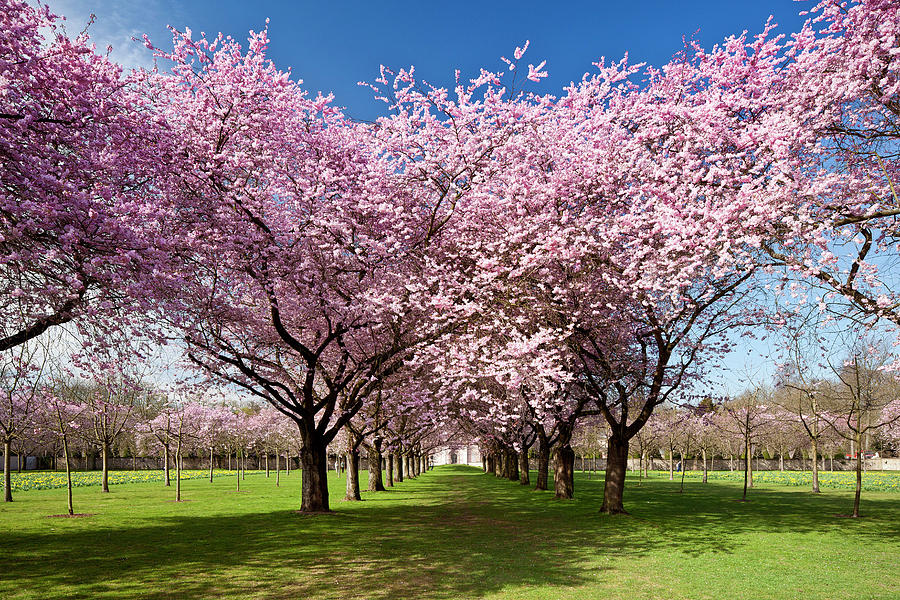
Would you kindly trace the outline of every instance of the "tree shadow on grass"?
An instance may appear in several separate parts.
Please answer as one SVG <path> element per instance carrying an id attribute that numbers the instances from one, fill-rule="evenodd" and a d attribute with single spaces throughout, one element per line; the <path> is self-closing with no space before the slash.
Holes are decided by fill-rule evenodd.
<path id="1" fill-rule="evenodd" d="M 15 589 L 28 591 L 34 598 L 209 598 L 214 597 L 424 599 L 478 598 L 511 586 L 563 586 L 571 589 L 603 576 L 594 560 L 599 555 L 614 556 L 617 561 L 666 549 L 689 555 L 737 552 L 746 532 L 819 532 L 829 529 L 890 540 L 898 534 L 899 503 L 870 499 L 865 508 L 878 522 L 859 529 L 831 516 L 846 502 L 845 497 L 816 497 L 780 490 L 755 490 L 751 503 L 733 503 L 734 486 L 696 483 L 677 495 L 671 482 L 651 481 L 626 488 L 626 504 L 632 516 L 611 517 L 599 514 L 603 480 L 577 478 L 575 501 L 554 501 L 551 492 L 535 493 L 529 488 L 463 467 L 447 467 L 381 493 L 368 494 L 362 503 L 335 503 L 335 514 L 310 516 L 287 510 L 233 515 L 159 517 L 145 525 L 42 534 L 4 534 L 1 544 L 8 564 L 15 564 Z"/>

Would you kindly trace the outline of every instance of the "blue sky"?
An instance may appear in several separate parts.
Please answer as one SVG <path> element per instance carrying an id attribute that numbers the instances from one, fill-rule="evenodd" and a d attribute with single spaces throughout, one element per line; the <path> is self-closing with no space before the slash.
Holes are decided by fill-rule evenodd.
<path id="1" fill-rule="evenodd" d="M 556 94 L 568 82 L 579 79 L 601 55 L 617 60 L 628 50 L 632 62 L 663 63 L 682 47 L 682 37 L 695 35 L 706 47 L 745 29 L 755 34 L 772 14 L 784 33 L 797 30 L 805 19 L 797 14 L 815 5 L 809 1 L 775 0 L 694 0 L 570 1 L 557 3 L 472 1 L 440 2 L 347 1 L 313 2 L 303 0 L 291 2 L 135 0 L 50 0 L 51 9 L 68 17 L 67 31 L 77 34 L 93 12 L 97 20 L 90 30 L 98 46 L 112 45 L 114 58 L 129 66 L 150 65 L 149 52 L 129 39 L 146 32 L 156 44 L 165 47 L 170 39 L 166 25 L 214 34 L 221 31 L 244 41 L 248 30 L 259 30 L 270 17 L 271 57 L 280 69 L 290 67 L 310 91 L 334 92 L 338 103 L 354 118 L 371 119 L 383 112 L 383 104 L 373 100 L 371 91 L 356 84 L 360 81 L 373 81 L 381 64 L 397 68 L 415 65 L 418 75 L 435 84 L 450 85 L 456 67 L 466 76 L 477 73 L 480 67 L 501 69 L 500 55 L 510 56 L 516 46 L 529 39 L 531 44 L 523 63 L 546 61 L 550 77 L 531 90 Z"/>

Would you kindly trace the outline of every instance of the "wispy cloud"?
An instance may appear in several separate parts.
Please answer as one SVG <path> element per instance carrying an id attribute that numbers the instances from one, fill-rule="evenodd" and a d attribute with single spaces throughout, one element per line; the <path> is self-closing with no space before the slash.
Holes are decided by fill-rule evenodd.
<path id="1" fill-rule="evenodd" d="M 111 58 L 125 67 L 153 67 L 153 57 L 140 40 L 144 33 L 152 33 L 176 19 L 181 11 L 169 0 L 45 0 L 53 12 L 66 17 L 65 26 L 68 35 L 73 36 L 82 31 L 89 21 L 91 13 L 95 15 L 95 20 L 88 30 L 91 40 L 100 52 L 105 52 L 108 45 L 112 47 Z"/>

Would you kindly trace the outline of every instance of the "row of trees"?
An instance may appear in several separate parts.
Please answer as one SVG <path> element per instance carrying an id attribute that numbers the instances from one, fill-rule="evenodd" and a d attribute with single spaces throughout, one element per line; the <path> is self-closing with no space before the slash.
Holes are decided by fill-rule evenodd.
<path id="1" fill-rule="evenodd" d="M 374 124 L 353 123 L 327 96 L 311 96 L 267 58 L 268 32 L 251 32 L 246 49 L 233 39 L 174 30 L 171 50 L 146 42 L 161 68 L 127 73 L 90 47 L 86 34 L 70 40 L 49 11 L 14 0 L 0 0 L 0 220 L 0 351 L 11 352 L 67 323 L 77 326 L 86 352 L 111 347 L 134 335 L 173 343 L 210 386 L 225 385 L 271 405 L 298 427 L 302 477 L 301 511 L 327 511 L 327 450 L 343 431 L 350 454 L 368 439 L 380 453 L 388 426 L 411 428 L 405 446 L 419 448 L 418 437 L 461 430 L 504 452 L 536 444 L 540 487 L 554 447 L 557 496 L 572 497 L 573 440 L 578 419 L 596 416 L 608 424 L 603 512 L 622 513 L 626 463 L 631 445 L 662 403 L 695 401 L 706 370 L 729 349 L 729 331 L 766 324 L 785 325 L 802 305 L 815 305 L 821 321 L 850 320 L 864 328 L 900 324 L 900 299 L 889 263 L 896 248 L 900 35 L 898 7 L 890 0 L 863 0 L 847 5 L 823 0 L 800 32 L 783 38 L 768 23 L 758 35 L 732 37 L 709 50 L 692 43 L 660 69 L 605 60 L 557 97 L 524 93 L 515 85 L 547 76 L 542 67 L 522 64 L 527 44 L 497 71 L 486 70 L 447 89 L 418 81 L 411 70 L 382 70 L 372 87 L 389 111 Z"/>
<path id="2" fill-rule="evenodd" d="M 19 471 L 25 457 L 50 457 L 55 469 L 61 456 L 69 480 L 69 510 L 72 514 L 70 473 L 75 455 L 100 457 L 102 492 L 109 492 L 109 458 L 114 454 L 132 457 L 158 456 L 165 472 L 164 486 L 171 485 L 170 467 L 175 467 L 176 502 L 181 500 L 181 472 L 184 455 L 207 460 L 211 482 L 216 464 L 237 469 L 237 488 L 244 477 L 248 455 L 256 458 L 257 468 L 264 466 L 267 478 L 270 470 L 270 457 L 274 457 L 275 483 L 279 486 L 282 463 L 290 470 L 290 458 L 298 456 L 302 442 L 293 423 L 271 407 L 203 403 L 158 391 L 122 369 L 92 380 L 61 376 L 58 365 L 44 363 L 45 369 L 32 372 L 27 380 L 13 377 L 4 378 L 2 401 L 0 424 L 3 444 L 5 501 L 12 501 L 10 458 L 17 453 Z M 384 461 L 388 470 L 388 485 L 393 485 L 394 474 L 402 482 L 404 472 L 418 474 L 424 469 L 426 453 L 438 438 L 429 437 L 430 431 L 414 425 L 403 415 L 398 420 L 383 412 L 381 426 L 367 428 L 362 420 L 348 424 L 329 449 L 337 470 L 343 466 L 352 474 L 348 479 L 348 499 L 360 499 L 358 472 L 360 448 L 369 450 L 369 490 L 385 490 L 380 471 Z M 5 365 L 15 373 L 15 365 Z M 34 347 L 26 343 L 20 349 Z"/>

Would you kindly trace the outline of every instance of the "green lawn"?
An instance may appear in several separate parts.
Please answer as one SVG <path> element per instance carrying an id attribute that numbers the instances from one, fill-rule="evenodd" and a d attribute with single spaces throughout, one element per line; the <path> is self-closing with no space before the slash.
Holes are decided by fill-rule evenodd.
<path id="1" fill-rule="evenodd" d="M 603 481 L 577 473 L 575 501 L 553 501 L 551 492 L 537 492 L 467 467 L 443 467 L 382 493 L 364 493 L 364 503 L 341 503 L 344 482 L 331 475 L 333 515 L 302 516 L 293 511 L 299 506 L 299 473 L 283 476 L 280 489 L 263 476 L 248 477 L 236 493 L 233 478 L 183 481 L 184 504 L 171 502 L 175 492 L 156 483 L 119 484 L 106 496 L 94 487 L 75 489 L 75 512 L 96 513 L 89 518 L 47 518 L 65 511 L 65 489 L 19 491 L 15 503 L 0 505 L 0 598 L 286 598 L 433 599 L 760 598 L 895 599 L 900 597 L 900 493 L 865 492 L 859 521 L 834 516 L 850 511 L 851 492 L 831 489 L 816 497 L 802 488 L 765 484 L 751 491 L 752 502 L 734 502 L 741 492 L 736 482 L 687 480 L 685 494 L 677 494 L 678 483 L 656 476 L 639 487 L 635 478 L 626 490 L 626 506 L 633 515 L 612 518 L 598 514 Z"/>
<path id="2" fill-rule="evenodd" d="M 62 471 L 28 471 L 11 474 L 11 488 L 14 492 L 67 487 L 66 473 Z M 113 485 L 129 483 L 158 482 L 163 482 L 165 477 L 163 470 L 117 470 L 109 472 L 108 484 Z M 71 475 L 73 487 L 101 486 L 101 471 L 73 471 Z M 209 470 L 184 470 L 181 474 L 182 480 L 193 479 L 209 479 Z M 237 472 L 233 470 L 215 469 L 213 477 L 235 477 Z M 177 473 L 173 468 L 170 472 L 170 480 L 174 482 Z M 248 471 L 247 474 L 256 474 L 260 471 Z M 0 489 L 4 488 L 2 482 L 0 482 Z"/>
<path id="3" fill-rule="evenodd" d="M 811 489 L 812 475 L 811 471 L 754 471 L 753 476 L 754 485 L 764 485 L 769 484 L 806 487 Z M 894 471 L 870 471 L 862 473 L 862 490 L 867 491 L 891 491 L 900 492 L 900 472 Z M 819 483 L 821 489 L 829 488 L 855 490 L 856 484 L 856 475 L 854 471 L 819 471 Z M 730 481 L 737 482 L 743 485 L 744 474 L 743 469 L 732 471 L 711 471 L 707 474 L 709 479 Z M 695 478 L 702 478 L 702 471 L 687 471 L 684 479 Z M 651 477 L 669 477 L 668 471 L 651 471 Z M 681 473 L 677 471 L 674 475 L 676 479 L 681 480 Z"/>

